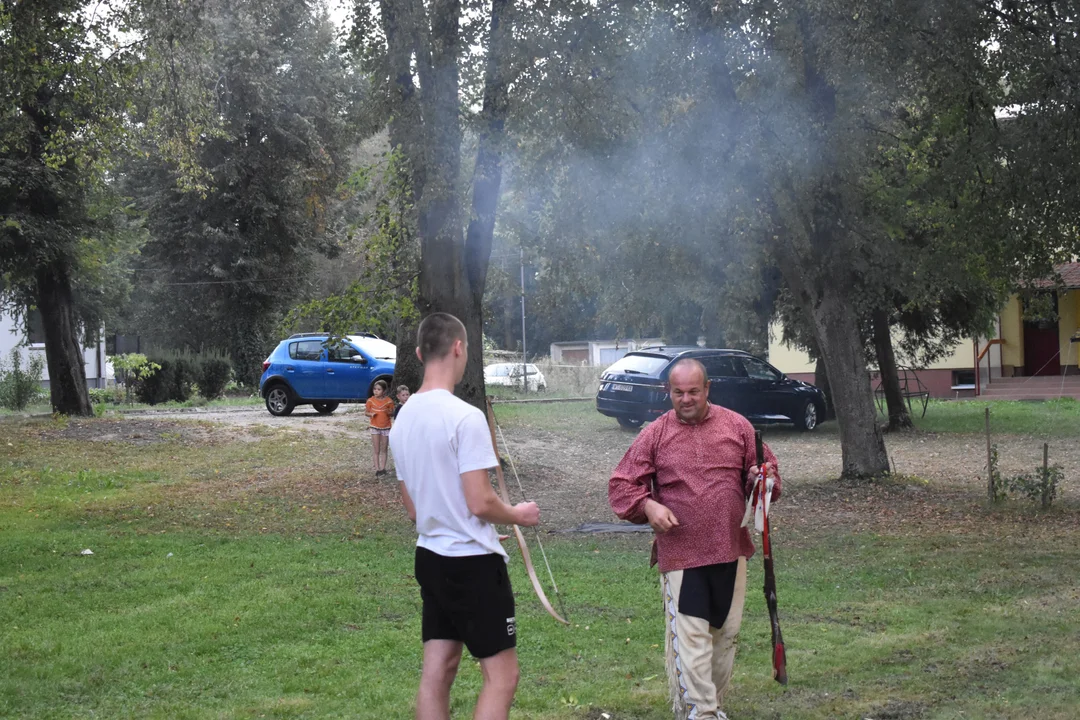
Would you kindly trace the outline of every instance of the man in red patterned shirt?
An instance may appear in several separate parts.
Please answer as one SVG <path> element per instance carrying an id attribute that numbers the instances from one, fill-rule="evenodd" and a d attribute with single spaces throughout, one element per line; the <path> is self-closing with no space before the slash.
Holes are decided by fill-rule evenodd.
<path id="1" fill-rule="evenodd" d="M 648 522 L 656 534 L 656 548 L 665 606 L 667 671 L 677 720 L 715 720 L 728 717 L 719 709 L 732 674 L 736 640 L 741 622 L 746 582 L 746 562 L 755 550 L 748 531 L 743 525 L 745 503 L 757 473 L 754 428 L 742 415 L 708 402 L 709 384 L 704 366 L 694 359 L 679 360 L 669 372 L 668 385 L 673 408 L 641 431 L 609 479 L 609 502 L 619 518 L 638 523 Z M 780 480 L 776 472 L 776 457 L 765 447 L 766 472 L 773 485 L 773 500 L 780 498 Z"/>

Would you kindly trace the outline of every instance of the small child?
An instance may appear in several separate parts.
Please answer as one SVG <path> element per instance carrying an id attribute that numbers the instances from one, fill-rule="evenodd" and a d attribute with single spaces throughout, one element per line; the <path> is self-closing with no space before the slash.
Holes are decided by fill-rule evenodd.
<path id="1" fill-rule="evenodd" d="M 373 461 L 376 478 L 383 476 L 386 472 L 388 449 L 388 442 L 391 426 L 391 414 L 394 410 L 394 403 L 392 399 L 386 396 L 388 388 L 386 381 L 380 380 L 375 383 L 372 397 L 367 400 L 365 406 L 365 414 L 370 420 L 370 429 L 373 451 Z"/>
<path id="2" fill-rule="evenodd" d="M 411 393 L 407 385 L 402 384 L 397 387 L 395 393 L 397 401 L 393 414 L 393 419 L 395 422 L 401 409 L 409 398 Z"/>

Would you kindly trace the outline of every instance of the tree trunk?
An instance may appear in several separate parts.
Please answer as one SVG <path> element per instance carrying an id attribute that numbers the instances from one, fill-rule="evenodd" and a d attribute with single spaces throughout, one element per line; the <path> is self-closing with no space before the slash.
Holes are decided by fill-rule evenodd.
<path id="1" fill-rule="evenodd" d="M 844 294 L 842 284 L 833 282 L 821 272 L 813 272 L 813 266 L 801 260 L 795 252 L 793 243 L 787 243 L 789 256 L 781 258 L 780 264 L 788 283 L 805 314 L 813 324 L 821 359 L 826 370 L 842 444 L 842 477 L 858 479 L 889 474 L 889 463 L 881 430 L 875 419 L 875 407 L 858 320 L 852 302 Z"/>
<path id="2" fill-rule="evenodd" d="M 464 268 L 470 296 L 470 318 L 474 319 L 475 334 L 467 322 L 470 337 L 469 364 L 474 373 L 467 371 L 459 393 L 464 399 L 484 409 L 486 391 L 483 372 L 483 299 L 490 260 L 497 209 L 501 188 L 503 143 L 505 136 L 505 122 L 509 108 L 508 80 L 504 68 L 509 61 L 511 32 L 511 0 L 492 0 L 483 103 L 481 113 L 483 123 L 478 142 L 477 155 L 472 178 L 472 210 L 465 237 Z"/>
<path id="3" fill-rule="evenodd" d="M 418 52 L 423 112 L 421 133 L 399 129 L 401 138 L 425 138 L 403 147 L 415 171 L 423 178 L 418 217 L 421 252 L 418 286 L 418 308 L 421 318 L 438 311 L 452 313 L 464 322 L 469 339 L 468 360 L 464 377 L 455 392 L 476 407 L 484 408 L 482 305 L 502 176 L 502 145 L 508 105 L 508 84 L 504 72 L 509 49 L 511 0 L 493 0 L 482 113 L 483 124 L 472 181 L 472 210 L 467 232 L 462 238 L 462 216 L 458 191 L 462 134 L 459 119 L 458 62 L 461 54 L 459 28 L 461 5 L 455 0 L 436 0 L 431 6 L 430 52 Z M 411 361 L 416 338 L 399 338 L 397 376 L 407 378 L 416 370 Z"/>
<path id="4" fill-rule="evenodd" d="M 36 281 L 36 303 L 41 315 L 45 336 L 46 357 L 50 383 L 51 404 L 54 412 L 67 415 L 93 416 L 93 409 L 90 402 L 85 373 L 83 353 L 79 338 L 79 330 L 74 306 L 69 268 L 59 260 L 38 270 Z"/>
<path id="5" fill-rule="evenodd" d="M 815 362 L 815 373 L 814 384 L 823 392 L 826 402 L 826 411 L 824 420 L 835 419 L 836 416 L 832 392 L 824 361 L 818 352 Z"/>
<path id="6" fill-rule="evenodd" d="M 808 315 L 813 318 L 830 383 L 842 444 L 842 476 L 846 478 L 862 478 L 883 475 L 890 471 L 882 433 L 875 419 L 875 407 L 857 319 L 849 301 L 827 284 L 823 289 L 819 301 L 806 308 Z"/>
<path id="7" fill-rule="evenodd" d="M 896 364 L 887 312 L 880 308 L 874 310 L 872 314 L 873 338 L 881 384 L 885 396 L 889 419 L 888 430 L 895 430 L 912 427 L 912 421 L 901 388 Z"/>

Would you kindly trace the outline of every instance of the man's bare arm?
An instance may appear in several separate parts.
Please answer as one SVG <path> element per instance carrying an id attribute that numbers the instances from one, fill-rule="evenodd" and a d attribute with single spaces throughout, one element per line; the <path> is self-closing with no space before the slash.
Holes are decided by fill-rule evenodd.
<path id="1" fill-rule="evenodd" d="M 474 515 L 487 522 L 494 524 L 513 524 L 525 526 L 537 525 L 539 521 L 539 509 L 535 503 L 527 502 L 511 506 L 502 501 L 491 486 L 487 469 L 480 469 L 461 474 L 463 489 L 468 509 Z"/>
<path id="2" fill-rule="evenodd" d="M 416 510 L 404 482 L 399 482 L 399 486 L 403 504 L 411 521 L 416 522 Z"/>

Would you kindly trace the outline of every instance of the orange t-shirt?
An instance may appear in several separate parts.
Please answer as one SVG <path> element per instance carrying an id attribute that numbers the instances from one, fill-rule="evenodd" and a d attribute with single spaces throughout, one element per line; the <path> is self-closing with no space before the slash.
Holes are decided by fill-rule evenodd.
<path id="1" fill-rule="evenodd" d="M 370 426 L 379 429 L 387 429 L 391 427 L 391 414 L 394 408 L 394 402 L 392 398 L 385 396 L 381 398 L 377 398 L 373 396 L 367 400 L 365 405 L 366 413 L 370 419 Z"/>

